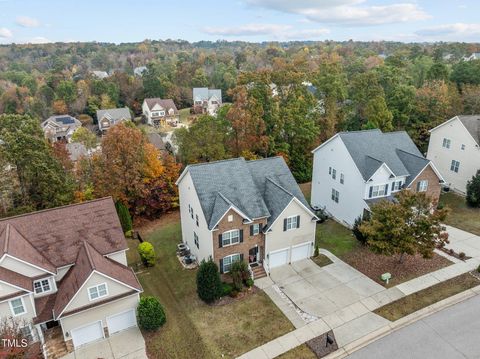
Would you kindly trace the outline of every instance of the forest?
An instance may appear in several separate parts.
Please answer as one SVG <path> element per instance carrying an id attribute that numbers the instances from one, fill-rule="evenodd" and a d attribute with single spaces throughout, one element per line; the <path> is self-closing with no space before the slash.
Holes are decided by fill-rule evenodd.
<path id="1" fill-rule="evenodd" d="M 391 42 L 298 42 L 278 43 L 155 41 L 146 40 L 140 43 L 113 44 L 107 43 L 57 43 L 37 45 L 0 45 L 0 183 L 0 217 L 109 195 L 126 204 L 135 216 L 155 216 L 176 207 L 175 179 L 187 164 L 242 156 L 249 159 L 278 155 L 285 158 L 298 182 L 308 182 L 311 177 L 311 150 L 339 131 L 379 128 L 383 131 L 406 130 L 422 151 L 426 151 L 430 129 L 457 114 L 480 113 L 480 60 L 465 61 L 465 57 L 480 50 L 480 45 L 461 43 L 410 44 Z M 174 137 L 179 149 L 177 156 L 160 155 L 151 147 L 142 131 L 134 125 L 122 125 L 101 139 L 102 152 L 73 166 L 61 145 L 46 144 L 39 124 L 53 114 L 69 114 L 78 118 L 87 127 L 96 123 L 96 110 L 128 106 L 135 116 L 140 116 L 143 99 L 149 97 L 172 98 L 179 109 L 192 107 L 192 87 L 220 88 L 224 105 L 215 117 L 205 115 L 192 118 L 189 126 L 175 131 Z M 100 80 L 91 71 L 106 71 L 110 76 Z M 140 66 L 148 67 L 143 76 L 136 76 L 133 71 Z M 88 143 L 88 134 L 83 137 Z"/>

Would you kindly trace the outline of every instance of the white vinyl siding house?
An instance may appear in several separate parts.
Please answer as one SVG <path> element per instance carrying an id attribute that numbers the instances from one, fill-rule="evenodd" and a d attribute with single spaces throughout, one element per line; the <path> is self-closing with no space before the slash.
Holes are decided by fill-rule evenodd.
<path id="1" fill-rule="evenodd" d="M 466 191 L 466 184 L 475 174 L 480 168 L 480 145 L 479 141 L 480 131 L 480 115 L 465 116 L 459 115 L 430 130 L 430 138 L 428 148 L 427 158 L 432 161 L 445 179 L 445 185 L 458 192 L 464 194 Z"/>

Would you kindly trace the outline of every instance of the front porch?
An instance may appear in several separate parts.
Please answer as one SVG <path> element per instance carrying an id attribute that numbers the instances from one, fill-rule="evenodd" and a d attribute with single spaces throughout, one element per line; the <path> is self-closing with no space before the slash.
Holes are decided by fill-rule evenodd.
<path id="1" fill-rule="evenodd" d="M 71 343 L 71 341 L 67 344 L 64 339 L 62 329 L 59 325 L 57 325 L 50 328 L 42 330 L 43 331 L 44 343 L 43 347 L 44 353 L 48 359 L 54 359 L 61 358 L 69 353 L 73 352 L 73 346 Z"/>

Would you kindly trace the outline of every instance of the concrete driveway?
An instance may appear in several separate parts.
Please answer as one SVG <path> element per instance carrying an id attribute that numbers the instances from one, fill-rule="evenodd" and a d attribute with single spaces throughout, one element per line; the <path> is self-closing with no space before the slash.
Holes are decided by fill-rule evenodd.
<path id="1" fill-rule="evenodd" d="M 90 344 L 88 344 L 65 356 L 61 359 L 79 359 L 90 358 L 94 359 L 98 358 L 107 359 L 147 359 L 145 348 L 145 341 L 138 327 L 134 327 L 115 334 L 109 337 Z"/>
<path id="2" fill-rule="evenodd" d="M 451 226 L 446 225 L 446 228 L 449 235 L 449 239 L 450 243 L 445 247 L 454 249 L 457 253 L 464 252 L 468 256 L 476 258 L 480 258 L 480 236 L 473 234 Z"/>
<path id="3" fill-rule="evenodd" d="M 314 316 L 321 318 L 340 310 L 347 310 L 352 312 L 344 315 L 355 317 L 369 312 L 368 308 L 359 301 L 386 290 L 386 289 L 350 266 L 334 257 L 335 262 L 324 267 L 320 267 L 309 259 L 272 269 L 270 274 L 271 278 L 291 301 L 303 311 Z"/>

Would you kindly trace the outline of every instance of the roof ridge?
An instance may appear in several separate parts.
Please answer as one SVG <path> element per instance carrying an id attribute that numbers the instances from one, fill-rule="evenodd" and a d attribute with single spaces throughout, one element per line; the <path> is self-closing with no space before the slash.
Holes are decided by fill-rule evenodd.
<path id="1" fill-rule="evenodd" d="M 353 133 L 370 132 L 379 132 L 383 134 L 383 133 L 380 129 L 376 128 L 374 129 L 367 129 L 361 130 L 345 131 L 341 131 L 336 134 L 349 134 Z"/>
<path id="2" fill-rule="evenodd" d="M 230 158 L 219 160 L 214 161 L 197 163 L 189 164 L 186 168 L 196 167 L 213 164 L 215 163 L 219 163 L 231 161 L 241 160 L 245 161 L 246 160 L 242 157 L 233 157 L 235 158 Z"/>
<path id="3" fill-rule="evenodd" d="M 414 154 L 410 152 L 408 152 L 402 149 L 396 148 L 396 151 L 400 151 L 415 157 L 426 160 L 430 162 L 430 160 L 429 160 L 423 156 L 421 156 Z"/>
<path id="4" fill-rule="evenodd" d="M 269 160 L 276 159 L 282 159 L 284 158 L 280 155 L 275 155 L 277 156 L 264 157 L 256 159 L 250 160 L 246 160 L 247 163 L 251 163 L 253 162 Z"/>
<path id="5" fill-rule="evenodd" d="M 4 253 L 8 253 L 8 248 L 10 236 L 10 223 L 7 223 L 7 226 L 6 226 L 4 231 L 5 233 Z"/>
<path id="6" fill-rule="evenodd" d="M 90 244 L 85 241 L 84 239 L 83 243 L 86 253 L 88 261 L 89 261 L 90 265 L 93 270 L 96 270 L 96 267 L 92 257 L 90 253 Z"/>
<path id="7" fill-rule="evenodd" d="M 37 214 L 39 213 L 43 213 L 61 209 L 78 206 L 83 205 L 87 203 L 90 203 L 103 201 L 108 199 L 112 199 L 113 202 L 113 200 L 112 196 L 106 196 L 108 197 L 104 197 L 91 200 L 82 202 L 74 203 L 69 204 L 61 206 L 49 208 L 41 210 L 25 213 L 13 216 L 2 218 L 0 218 L 0 222 L 3 222 L 16 218 L 24 217 Z"/>
<path id="8" fill-rule="evenodd" d="M 385 162 L 368 154 L 366 154 L 365 157 L 368 157 L 376 161 L 383 163 L 385 163 Z"/>
<path id="9" fill-rule="evenodd" d="M 291 193 L 291 192 L 287 190 L 282 186 L 273 180 L 270 176 L 266 176 L 266 180 L 270 181 L 273 184 L 278 187 L 289 195 L 293 197 L 295 197 L 296 196 Z"/>

